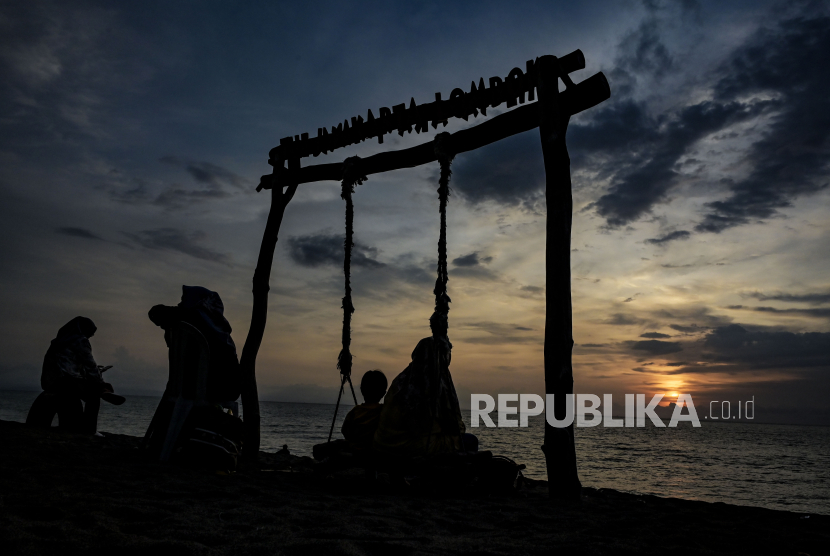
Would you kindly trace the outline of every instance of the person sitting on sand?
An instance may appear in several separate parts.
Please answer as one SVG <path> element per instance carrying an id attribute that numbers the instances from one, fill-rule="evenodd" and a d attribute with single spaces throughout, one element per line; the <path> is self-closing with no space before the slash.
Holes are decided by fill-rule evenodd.
<path id="1" fill-rule="evenodd" d="M 89 340 L 98 329 L 90 318 L 78 316 L 60 328 L 45 355 L 42 370 L 41 385 L 46 393 L 66 394 L 80 398 L 84 403 L 83 417 L 80 424 L 81 432 L 97 435 L 97 424 L 101 398 L 119 406 L 126 399 L 115 394 L 111 384 L 104 382 L 102 372 L 110 368 L 98 366 L 93 356 Z"/>
<path id="2" fill-rule="evenodd" d="M 365 402 L 353 408 L 345 417 L 341 430 L 344 437 L 348 442 L 351 450 L 354 454 L 366 453 L 371 450 L 375 433 L 378 427 L 382 406 L 380 402 L 387 390 L 387 378 L 381 370 L 370 370 L 363 375 L 360 385 L 360 390 Z"/>
<path id="3" fill-rule="evenodd" d="M 185 285 L 180 303 L 176 306 L 157 305 L 151 308 L 148 315 L 153 323 L 165 330 L 165 340 L 169 349 L 171 330 L 179 322 L 184 321 L 198 329 L 206 339 L 210 350 L 210 356 L 207 383 L 207 399 L 217 401 L 234 401 L 239 397 L 241 386 L 240 368 L 236 348 L 231 336 L 231 326 L 224 316 L 224 306 L 218 294 L 203 287 Z"/>
<path id="4" fill-rule="evenodd" d="M 408 367 L 393 380 L 385 397 L 373 445 L 377 452 L 406 457 L 423 456 L 462 450 L 462 436 L 465 432 L 458 399 L 449 370 L 449 354 L 444 358 L 436 347 L 434 338 L 428 337 L 419 342 L 412 354 L 412 360 Z"/>

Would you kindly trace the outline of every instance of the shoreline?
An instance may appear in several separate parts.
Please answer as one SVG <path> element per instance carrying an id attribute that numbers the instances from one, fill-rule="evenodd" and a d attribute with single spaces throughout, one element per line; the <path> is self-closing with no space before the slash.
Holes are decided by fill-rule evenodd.
<path id="1" fill-rule="evenodd" d="M 344 471 L 327 480 L 307 471 L 286 472 L 288 459 L 262 452 L 258 464 L 227 475 L 143 462 L 137 456 L 138 437 L 111 434 L 101 438 L 32 429 L 16 422 L 0 421 L 0 433 L 7 451 L 0 461 L 0 543 L 15 554 L 64 553 L 69 546 L 89 553 L 146 554 L 148 550 L 174 551 L 178 554 L 310 554 L 324 551 L 333 554 L 543 554 L 559 548 L 565 553 L 616 554 L 663 554 L 667 552 L 721 554 L 747 553 L 820 554 L 830 544 L 830 516 L 660 497 L 585 488 L 581 505 L 555 504 L 546 498 L 546 481 L 531 480 L 519 491 L 506 496 L 452 495 L 388 489 L 362 478 L 362 472 Z M 291 460 L 300 471 L 309 464 L 306 457 Z"/>

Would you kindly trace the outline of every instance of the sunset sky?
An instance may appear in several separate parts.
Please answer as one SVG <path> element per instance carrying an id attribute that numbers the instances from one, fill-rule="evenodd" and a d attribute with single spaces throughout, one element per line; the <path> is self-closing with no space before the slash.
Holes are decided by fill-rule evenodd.
<path id="1" fill-rule="evenodd" d="M 254 189 L 279 138 L 335 125 L 352 116 L 403 102 L 425 103 L 482 77 L 503 76 L 536 56 L 584 51 L 587 68 L 571 75 L 576 83 L 602 70 L 611 85 L 612 99 L 572 119 L 568 134 L 574 197 L 572 269 L 575 391 L 599 394 L 690 392 L 696 401 L 755 399 L 758 417 L 766 421 L 830 424 L 830 77 L 830 10 L 825 2 L 649 1 L 582 2 L 259 2 L 5 2 L 0 5 L 0 307 L 0 389 L 38 389 L 42 357 L 59 327 L 77 315 L 89 316 L 99 328 L 91 343 L 98 363 L 115 365 L 107 378 L 124 394 L 161 394 L 167 377 L 167 353 L 162 332 L 145 316 L 154 303 L 177 304 L 183 283 L 219 291 L 240 353 L 251 317 L 250 286 L 271 194 Z M 450 337 L 454 345 L 451 370 L 464 406 L 472 393 L 543 392 L 545 174 L 537 129 L 456 158 L 448 214 Z M 355 192 L 355 230 L 353 346 L 355 373 L 380 367 L 390 379 L 405 367 L 418 340 L 429 334 L 438 232 L 437 163 L 372 177 Z M 336 181 L 302 185 L 285 213 L 272 274 L 269 319 L 257 366 L 262 400 L 335 402 L 341 325 L 343 204 Z M 302 161 L 304 166 L 421 144 L 437 132 L 394 135 Z M 445 131 L 456 131 L 485 120 L 452 121 Z"/>

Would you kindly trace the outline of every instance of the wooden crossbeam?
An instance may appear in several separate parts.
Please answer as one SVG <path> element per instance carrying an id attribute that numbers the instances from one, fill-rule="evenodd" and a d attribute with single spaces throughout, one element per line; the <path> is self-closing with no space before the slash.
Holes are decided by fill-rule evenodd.
<path id="1" fill-rule="evenodd" d="M 508 137 L 533 129 L 539 125 L 540 117 L 539 102 L 534 102 L 497 116 L 481 124 L 450 134 L 447 145 L 449 151 L 457 154 L 474 150 Z M 284 168 L 284 161 L 272 159 L 268 162 L 274 166 L 274 174 L 262 176 L 257 190 L 270 189 L 277 183 L 282 186 L 323 181 L 341 181 L 343 173 L 343 162 L 320 164 L 300 168 L 298 159 L 289 162 L 289 168 Z M 420 145 L 402 150 L 379 153 L 361 160 L 360 169 L 365 176 L 398 169 L 415 167 L 436 161 L 433 140 Z M 610 88 L 604 73 L 600 72 L 560 93 L 560 105 L 572 116 L 610 98 Z"/>

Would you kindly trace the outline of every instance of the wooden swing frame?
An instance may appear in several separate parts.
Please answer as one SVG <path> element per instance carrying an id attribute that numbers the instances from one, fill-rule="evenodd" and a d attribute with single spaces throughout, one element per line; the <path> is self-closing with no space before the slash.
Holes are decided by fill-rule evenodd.
<path id="1" fill-rule="evenodd" d="M 570 249 L 573 207 L 570 174 L 570 161 L 565 140 L 569 117 L 610 99 L 610 86 L 601 72 L 575 85 L 567 74 L 585 67 L 584 55 L 578 50 L 563 57 L 543 56 L 527 63 L 525 73 L 515 67 L 505 79 L 490 78 L 490 89 L 485 88 L 483 79 L 467 93 L 460 89 L 453 90 L 449 100 L 442 101 L 438 93 L 434 103 L 418 106 L 413 99 L 408 110 L 404 104 L 378 110 L 381 116 L 375 119 L 370 109 L 365 121 L 359 116 L 332 128 L 332 134 L 320 127 L 316 139 L 304 134 L 282 139 L 279 146 L 271 150 L 269 160 L 274 172 L 262 177 L 257 190 L 270 189 L 272 194 L 270 210 L 253 279 L 253 304 L 251 324 L 240 361 L 243 378 L 242 397 L 246 435 L 243 452 L 248 461 L 257 459 L 260 445 L 260 419 L 255 370 L 255 362 L 265 329 L 270 276 L 279 230 L 285 210 L 300 184 L 322 181 L 339 181 L 343 178 L 344 162 L 301 167 L 300 160 L 375 137 L 382 143 L 383 134 L 397 129 L 398 133 L 427 131 L 430 122 L 434 129 L 450 117 L 468 118 L 504 102 L 510 107 L 533 99 L 538 93 L 538 101 L 498 115 L 479 125 L 443 137 L 442 148 L 455 155 L 477 149 L 510 136 L 539 127 L 545 168 L 547 213 L 546 232 L 546 305 L 544 360 L 546 394 L 553 394 L 557 419 L 564 418 L 566 394 L 573 394 L 572 349 L 573 345 L 570 270 Z M 546 423 L 543 449 L 545 453 L 550 497 L 562 499 L 579 499 L 581 487 L 577 472 L 573 427 L 555 428 Z M 433 140 L 407 149 L 383 152 L 360 160 L 360 169 L 363 176 L 418 166 L 438 160 Z M 559 93 L 559 78 L 567 88 Z"/>

